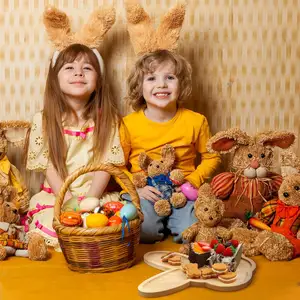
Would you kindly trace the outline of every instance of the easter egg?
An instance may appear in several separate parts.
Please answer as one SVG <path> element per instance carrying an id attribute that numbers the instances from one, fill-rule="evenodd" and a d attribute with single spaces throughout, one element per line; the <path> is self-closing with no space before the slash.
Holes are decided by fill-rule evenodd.
<path id="1" fill-rule="evenodd" d="M 60 216 L 60 220 L 63 225 L 68 226 L 80 226 L 82 223 L 81 215 L 79 213 L 70 211 L 67 211 L 61 214 L 63 215 Z"/>
<path id="2" fill-rule="evenodd" d="M 65 202 L 62 207 L 62 210 L 63 212 L 68 211 L 79 211 L 80 209 L 77 195 L 76 197 L 73 197 Z"/>
<path id="3" fill-rule="evenodd" d="M 119 217 L 115 215 L 111 217 L 110 217 L 108 221 L 108 224 L 106 225 L 110 226 L 114 226 L 122 223 L 122 219 Z"/>
<path id="4" fill-rule="evenodd" d="M 191 201 L 195 201 L 197 198 L 197 196 L 198 192 L 196 188 L 192 186 L 189 182 L 185 182 L 187 183 L 182 184 L 180 188 L 182 192 L 187 198 L 187 199 Z"/>
<path id="5" fill-rule="evenodd" d="M 94 197 L 85 197 L 79 204 L 80 210 L 85 211 L 92 211 L 100 204 L 100 200 L 98 198 Z"/>
<path id="6" fill-rule="evenodd" d="M 131 203 L 127 203 L 129 204 L 125 204 L 120 211 L 120 216 L 122 220 L 124 216 L 125 217 L 129 220 L 132 220 L 136 218 L 137 216 L 137 210 L 135 206 Z"/>
<path id="7" fill-rule="evenodd" d="M 104 227 L 106 226 L 108 222 L 108 218 L 103 214 L 98 213 L 96 214 L 91 214 L 86 217 L 86 226 L 89 228 L 93 228 Z"/>
<path id="8" fill-rule="evenodd" d="M 118 211 L 115 213 L 115 217 L 116 216 L 120 217 L 120 211 Z"/>
<path id="9" fill-rule="evenodd" d="M 108 202 L 103 205 L 103 207 L 108 209 L 114 212 L 115 213 L 120 210 L 121 210 L 121 208 L 125 205 L 120 202 L 114 201 L 110 201 L 112 202 Z"/>

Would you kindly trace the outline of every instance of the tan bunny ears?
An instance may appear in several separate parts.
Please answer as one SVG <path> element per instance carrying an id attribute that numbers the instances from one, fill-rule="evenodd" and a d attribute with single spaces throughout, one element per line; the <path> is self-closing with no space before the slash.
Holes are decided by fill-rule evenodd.
<path id="1" fill-rule="evenodd" d="M 219 132 L 209 139 L 207 143 L 207 148 L 209 152 L 218 152 L 223 154 L 235 151 L 238 148 L 243 145 L 252 145 L 256 143 L 261 145 L 265 147 L 278 147 L 282 149 L 286 149 L 291 146 L 294 142 L 296 137 L 294 133 L 286 131 L 268 131 L 256 134 L 254 137 L 248 136 L 246 132 L 243 131 L 238 128 L 232 128 L 225 131 Z"/>
<path id="2" fill-rule="evenodd" d="M 100 62 L 101 69 L 102 69 L 103 63 L 102 59 L 98 51 L 96 50 L 101 44 L 107 31 L 112 27 L 115 22 L 115 9 L 111 7 L 103 8 L 103 7 L 96 10 L 91 14 L 87 23 L 82 27 L 80 31 L 74 33 L 71 30 L 70 21 L 67 15 L 63 12 L 54 7 L 50 6 L 45 11 L 43 16 L 44 24 L 50 40 L 54 45 L 57 50 L 53 56 L 52 62 L 52 66 L 54 66 L 60 50 L 61 51 L 74 43 L 82 44 L 92 49 Z"/>
<path id="3" fill-rule="evenodd" d="M 125 0 L 125 6 L 127 15 L 128 29 L 130 37 L 134 50 L 137 55 L 140 55 L 158 50 L 166 50 L 173 51 L 177 49 L 180 32 L 184 20 L 185 10 L 185 3 L 181 2 L 173 8 L 163 17 L 157 30 L 155 30 L 151 19 L 139 3 L 139 1 L 133 0 Z"/>

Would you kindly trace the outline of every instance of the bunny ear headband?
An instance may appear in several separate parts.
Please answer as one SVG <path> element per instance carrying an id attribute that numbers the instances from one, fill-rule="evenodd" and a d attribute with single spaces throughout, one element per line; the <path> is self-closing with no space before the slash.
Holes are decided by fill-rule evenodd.
<path id="1" fill-rule="evenodd" d="M 156 31 L 151 19 L 137 0 L 125 0 L 125 4 L 128 26 L 128 30 L 134 50 L 137 55 L 141 55 L 158 50 L 165 50 L 174 51 L 177 49 L 180 32 L 184 19 L 185 11 L 185 2 L 180 2 L 165 15 L 163 17 Z"/>
<path id="2" fill-rule="evenodd" d="M 54 7 L 50 7 L 45 10 L 43 17 L 44 24 L 50 40 L 56 49 L 52 58 L 52 67 L 54 67 L 60 52 L 72 44 L 77 43 L 84 45 L 92 49 L 99 62 L 101 71 L 103 74 L 104 68 L 103 60 L 97 49 L 101 44 L 105 35 L 115 22 L 115 11 L 113 7 L 103 8 L 99 8 L 92 13 L 87 23 L 77 32 L 71 32 L 70 21 L 67 15 L 63 12 Z"/>

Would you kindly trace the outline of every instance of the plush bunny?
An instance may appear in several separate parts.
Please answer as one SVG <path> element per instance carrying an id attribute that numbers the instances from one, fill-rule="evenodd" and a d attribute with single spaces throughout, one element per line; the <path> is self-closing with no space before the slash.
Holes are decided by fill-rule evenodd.
<path id="1" fill-rule="evenodd" d="M 133 183 L 137 188 L 141 188 L 147 185 L 152 186 L 159 190 L 162 193 L 161 200 L 155 202 L 154 209 L 159 216 L 167 216 L 171 214 L 171 205 L 176 208 L 180 208 L 186 205 L 187 200 L 182 192 L 175 192 L 175 186 L 183 184 L 184 178 L 183 174 L 179 169 L 171 170 L 175 160 L 175 149 L 170 145 L 165 145 L 162 149 L 162 157 L 158 160 L 152 160 L 146 153 L 142 152 L 139 157 L 139 165 L 144 172 L 134 174 L 133 179 Z"/>
<path id="2" fill-rule="evenodd" d="M 16 207 L 15 202 L 17 191 L 12 187 L 2 187 L 0 190 L 0 260 L 4 260 L 8 256 L 14 255 L 16 256 L 29 257 L 30 260 L 45 260 L 47 257 L 47 248 L 43 237 L 36 233 L 26 236 L 23 226 L 18 225 L 20 220 L 20 216 Z"/>
<path id="3" fill-rule="evenodd" d="M 21 175 L 18 169 L 12 164 L 10 162 L 7 156 L 8 144 L 9 142 L 16 146 L 24 146 L 25 135 L 22 131 L 22 138 L 18 137 L 19 133 L 18 131 L 27 130 L 30 128 L 30 123 L 23 121 L 5 121 L 0 123 L 0 187 L 8 187 L 13 186 L 17 191 L 17 201 L 16 205 L 18 206 L 20 214 L 23 214 L 27 212 L 29 205 L 29 192 Z"/>
<path id="4" fill-rule="evenodd" d="M 278 174 L 269 171 L 273 165 L 273 148 L 277 146 L 283 149 L 287 148 L 295 141 L 295 134 L 288 132 L 270 131 L 261 133 L 251 137 L 244 132 L 237 128 L 233 128 L 226 131 L 219 132 L 208 141 L 207 147 L 210 152 L 226 153 L 233 152 L 232 167 L 235 171 L 221 173 L 213 178 L 211 185 L 213 194 L 224 201 L 225 207 L 225 217 L 230 217 L 239 218 L 245 221 L 250 215 L 254 214 L 260 210 L 264 202 L 276 197 L 277 193 L 282 181 L 282 177 Z"/>

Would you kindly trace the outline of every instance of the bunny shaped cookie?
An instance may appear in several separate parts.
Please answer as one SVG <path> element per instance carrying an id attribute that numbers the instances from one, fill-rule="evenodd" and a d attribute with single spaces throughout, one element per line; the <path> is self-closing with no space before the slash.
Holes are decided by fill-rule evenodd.
<path id="1" fill-rule="evenodd" d="M 214 177 L 211 183 L 212 192 L 217 197 L 224 200 L 225 208 L 225 217 L 230 217 L 239 218 L 244 221 L 251 215 L 259 211 L 262 207 L 263 203 L 275 197 L 282 182 L 282 177 L 278 174 L 269 171 L 273 165 L 273 148 L 276 146 L 283 149 L 287 149 L 295 140 L 295 134 L 283 131 L 269 131 L 257 134 L 251 137 L 244 132 L 237 128 L 233 128 L 226 131 L 219 132 L 208 141 L 207 147 L 210 152 L 228 153 L 233 151 L 232 167 L 234 171 L 222 173 Z"/>

